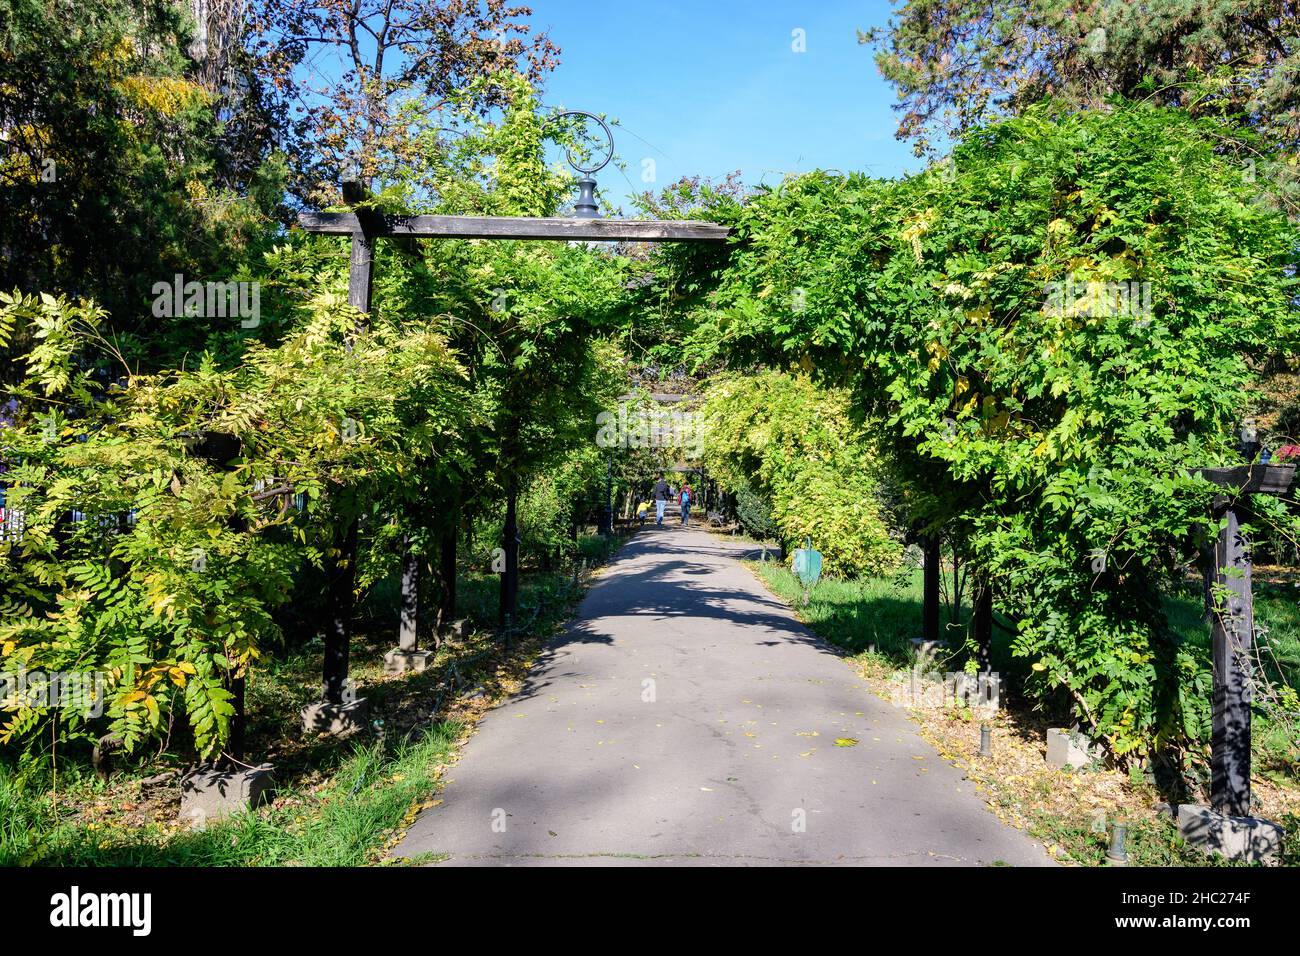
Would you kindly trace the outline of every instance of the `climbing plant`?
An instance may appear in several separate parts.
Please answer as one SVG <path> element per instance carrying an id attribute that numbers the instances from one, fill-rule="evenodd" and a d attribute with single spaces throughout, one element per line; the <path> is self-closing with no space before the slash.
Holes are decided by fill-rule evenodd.
<path id="1" fill-rule="evenodd" d="M 1253 363 L 1295 348 L 1297 323 L 1292 303 L 1297 236 L 1285 219 L 1256 202 L 1255 186 L 1236 164 L 1217 155 L 1215 129 L 1175 111 L 1119 105 L 1105 111 L 1071 113 L 1048 105 L 966 136 L 947 161 L 897 183 L 815 172 L 757 195 L 736 221 L 741 244 L 693 338 L 701 360 L 760 361 L 804 369 L 823 381 L 851 388 L 857 411 L 877 417 L 907 512 L 922 524 L 945 522 L 995 588 L 997 609 L 1014 653 L 1033 665 L 1028 691 L 1044 702 L 1060 696 L 1122 756 L 1206 737 L 1206 661 L 1170 631 L 1159 596 L 1206 533 L 1211 491 L 1193 469 L 1230 461 Z M 1264 504 L 1267 517 L 1282 522 L 1286 516 Z"/>
<path id="2" fill-rule="evenodd" d="M 897 567 L 902 548 L 877 497 L 879 469 L 869 435 L 849 420 L 849 396 L 842 391 L 819 388 L 805 375 L 789 375 L 773 371 L 760 374 L 720 376 L 711 381 L 702 406 L 702 443 L 710 473 L 746 501 L 746 521 L 757 530 L 767 523 L 780 540 L 801 544 L 806 536 L 827 556 L 827 573 L 842 575 L 886 573 Z"/>

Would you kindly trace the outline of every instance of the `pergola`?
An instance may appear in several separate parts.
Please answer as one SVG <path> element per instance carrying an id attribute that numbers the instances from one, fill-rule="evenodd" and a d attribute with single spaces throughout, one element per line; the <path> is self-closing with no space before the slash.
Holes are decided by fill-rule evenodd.
<path id="1" fill-rule="evenodd" d="M 348 303 L 364 315 L 371 312 L 374 244 L 380 238 L 400 240 L 437 239 L 665 242 L 726 242 L 731 229 L 712 222 L 688 220 L 606 220 L 594 218 L 594 205 L 579 205 L 584 218 L 529 217 L 495 217 L 387 214 L 365 208 L 369 195 L 360 180 L 343 181 L 343 198 L 352 211 L 300 213 L 299 226 L 307 232 L 351 237 Z M 304 725 L 324 730 L 348 730 L 357 724 L 364 713 L 364 700 L 345 700 L 357 543 L 355 523 L 344 535 L 340 572 L 332 576 L 329 592 L 330 629 L 326 636 L 323 672 L 324 700 L 304 712 Z M 407 546 L 402 563 L 402 609 L 398 648 L 389 657 L 394 670 L 421 669 L 428 653 L 418 649 L 418 563 Z M 514 618 L 518 587 L 518 532 L 514 495 L 508 497 L 503 542 L 506 563 L 501 579 L 503 618 Z"/>

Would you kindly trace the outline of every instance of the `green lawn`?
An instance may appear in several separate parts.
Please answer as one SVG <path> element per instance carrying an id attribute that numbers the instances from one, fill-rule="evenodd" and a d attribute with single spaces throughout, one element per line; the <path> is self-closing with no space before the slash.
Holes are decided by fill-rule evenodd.
<path id="1" fill-rule="evenodd" d="M 908 569 L 893 577 L 875 577 L 845 580 L 826 579 L 818 583 L 803 606 L 804 588 L 786 567 L 774 561 L 753 564 L 770 588 L 791 603 L 799 605 L 801 615 L 818 633 L 845 649 L 859 653 L 874 644 L 878 653 L 904 667 L 908 660 L 911 639 L 922 635 L 922 578 L 920 569 Z M 1258 582 L 1254 585 L 1257 634 L 1273 679 L 1280 678 L 1300 690 L 1300 586 Z M 1191 645 L 1202 648 L 1208 660 L 1210 637 L 1200 597 L 1189 587 L 1185 592 L 1166 598 L 1165 605 L 1172 628 Z M 994 665 L 1013 675 L 1026 669 L 1024 663 L 1010 658 L 1005 631 L 994 629 Z M 941 614 L 941 628 L 952 628 L 955 642 L 962 639 L 969 609 L 964 607 L 957 625 L 951 623 L 945 607 Z"/>
<path id="2" fill-rule="evenodd" d="M 894 667 L 910 665 L 911 639 L 922 634 L 922 583 L 920 569 L 905 570 L 894 578 L 830 579 L 817 583 L 804 606 L 804 591 L 797 579 L 784 565 L 771 561 L 753 565 L 770 589 L 798 608 L 803 619 L 820 635 L 851 652 L 860 653 L 874 646 L 877 654 Z M 1254 585 L 1256 624 L 1266 670 L 1270 679 L 1300 691 L 1300 589 L 1294 585 L 1257 581 Z M 1274 721 L 1259 712 L 1255 726 L 1255 748 L 1262 760 L 1259 769 L 1294 774 L 1300 743 L 1295 738 L 1295 724 Z M 1209 665 L 1210 631 L 1204 619 L 1202 601 L 1193 584 L 1164 600 L 1171 626 Z M 1013 684 L 1024 678 L 1032 662 L 1011 656 L 1008 631 L 994 628 L 993 667 Z M 953 629 L 952 643 L 961 643 L 969 610 L 965 608 L 956 627 L 949 622 L 946 608 L 941 615 L 941 627 Z"/>
<path id="3" fill-rule="evenodd" d="M 123 865 L 244 866 L 300 865 L 305 866 L 357 866 L 369 862 L 414 803 L 433 791 L 436 785 L 435 768 L 450 757 L 460 729 L 455 723 L 441 723 L 428 728 L 415 739 L 390 747 L 378 742 L 340 749 L 336 767 L 324 768 L 331 776 L 324 788 L 290 789 L 276 806 L 231 817 L 202 831 L 175 830 L 157 823 L 131 828 L 109 825 L 93 829 L 62 815 L 48 792 L 35 793 L 18 785 L 11 775 L 0 772 L 0 866 L 27 865 L 89 866 Z M 75 781 L 65 797 L 89 797 L 100 785 L 92 778 Z"/>

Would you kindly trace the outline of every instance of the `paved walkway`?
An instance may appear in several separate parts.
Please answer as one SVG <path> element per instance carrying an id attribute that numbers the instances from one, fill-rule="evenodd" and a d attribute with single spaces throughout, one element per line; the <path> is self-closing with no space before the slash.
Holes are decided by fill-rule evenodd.
<path id="1" fill-rule="evenodd" d="M 627 543 L 587 595 L 574 622 L 542 655 L 522 692 L 486 715 L 449 777 L 440 805 L 421 815 L 397 850 L 398 855 L 448 854 L 452 865 L 835 864 L 920 865 L 1050 865 L 1040 845 L 996 820 L 959 771 L 946 763 L 914 732 L 904 713 L 871 694 L 846 662 L 808 631 L 736 561 L 745 549 L 698 530 L 650 525 Z M 855 738 L 856 746 L 835 746 L 836 738 Z"/>

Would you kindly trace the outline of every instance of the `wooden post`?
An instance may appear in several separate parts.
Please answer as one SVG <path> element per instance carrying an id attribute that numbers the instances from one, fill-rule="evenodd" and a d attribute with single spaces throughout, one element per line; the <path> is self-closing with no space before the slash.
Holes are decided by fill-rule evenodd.
<path id="1" fill-rule="evenodd" d="M 1212 590 L 1210 599 L 1212 627 L 1213 707 L 1211 775 L 1211 802 L 1214 810 L 1232 816 L 1250 816 L 1251 780 L 1251 700 L 1250 689 L 1253 633 L 1253 606 L 1249 541 L 1241 531 L 1239 511 L 1227 498 L 1216 499 L 1215 515 L 1221 526 L 1213 553 Z"/>
<path id="2" fill-rule="evenodd" d="M 326 635 L 323 668 L 323 698 L 328 705 L 344 705 L 349 665 L 351 622 L 354 605 L 358 535 L 357 521 L 353 519 L 348 523 L 340 549 L 341 556 L 329 579 L 329 618 Z"/>
<path id="3" fill-rule="evenodd" d="M 1254 465 L 1200 469 L 1198 475 L 1225 489 L 1225 494 L 1214 498 L 1214 515 L 1219 524 L 1208 580 L 1207 606 L 1211 609 L 1213 686 L 1212 701 L 1211 805 L 1215 811 L 1232 816 L 1250 816 L 1251 728 L 1251 690 L 1253 650 L 1253 604 L 1249 542 L 1240 527 L 1245 510 L 1241 499 L 1252 493 L 1287 495 L 1295 478 L 1295 465 Z"/>
<path id="4" fill-rule="evenodd" d="M 502 545 L 505 560 L 501 580 L 499 611 L 499 623 L 502 628 L 514 625 L 517 611 L 519 539 L 517 521 L 517 478 L 512 474 L 509 480 L 505 520 L 502 535 Z"/>
<path id="5" fill-rule="evenodd" d="M 349 305 L 364 314 L 369 314 L 371 310 L 373 251 L 373 236 L 368 234 L 367 225 L 372 225 L 373 216 L 359 214 L 354 218 L 355 226 L 351 231 L 351 247 L 349 277 Z M 354 205 L 362 203 L 367 198 L 364 186 L 359 181 L 345 181 L 342 185 L 344 202 Z"/>
<path id="6" fill-rule="evenodd" d="M 233 696 L 231 703 L 236 712 L 231 716 L 229 738 L 226 754 L 235 761 L 242 763 L 245 757 L 246 743 L 246 678 L 242 676 L 231 678 L 230 689 Z"/>
<path id="7" fill-rule="evenodd" d="M 354 608 L 359 535 L 356 518 L 352 518 L 344 532 L 337 566 L 329 581 L 328 600 L 330 611 L 329 627 L 326 634 L 323 670 L 324 703 L 337 706 L 345 703 L 345 690 L 349 668 L 351 621 Z M 369 313 L 371 307 L 373 240 L 362 231 L 369 218 L 360 214 L 355 220 L 356 228 L 352 231 L 349 279 L 349 304 L 363 313 Z M 358 204 L 365 199 L 365 189 L 359 181 L 349 180 L 342 184 L 345 203 Z M 347 345 L 349 353 L 353 345 L 350 339 Z M 358 323 L 357 334 L 363 331 Z"/>
<path id="8" fill-rule="evenodd" d="M 439 568 L 440 592 L 438 611 L 437 630 L 439 634 L 446 634 L 450 629 L 456 613 L 456 594 L 458 519 L 458 514 L 453 511 L 444 527 L 440 544 L 440 559 Z"/>
<path id="9" fill-rule="evenodd" d="M 399 629 L 399 649 L 405 651 L 415 651 L 418 646 L 419 598 L 420 576 L 420 559 L 413 549 L 409 534 L 403 536 L 402 545 L 400 622 Z"/>
<path id="10" fill-rule="evenodd" d="M 982 578 L 977 582 L 972 623 L 974 639 L 977 647 L 977 663 L 980 671 L 991 671 L 992 611 L 992 600 L 993 594 L 991 582 L 986 578 Z"/>
<path id="11" fill-rule="evenodd" d="M 940 637 L 940 591 L 941 539 L 936 531 L 923 537 L 923 638 L 927 641 L 938 641 Z"/>

